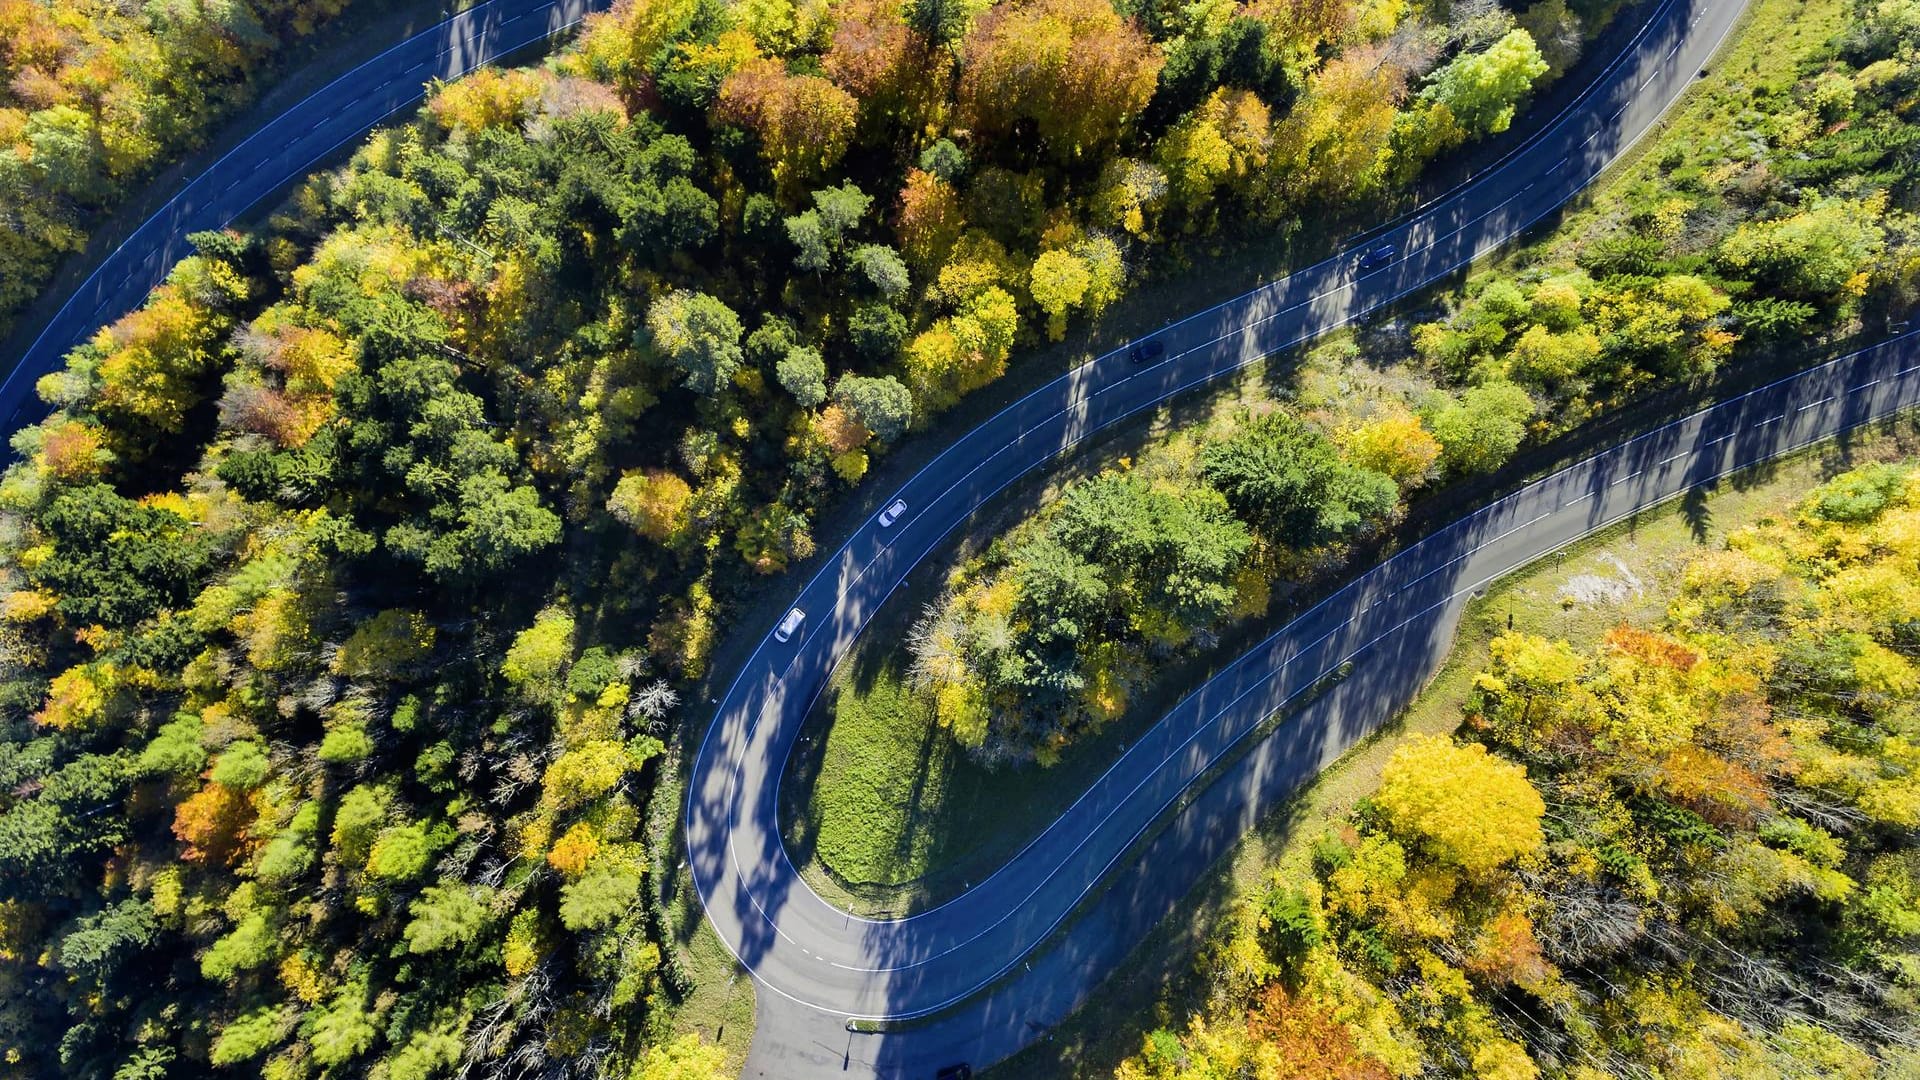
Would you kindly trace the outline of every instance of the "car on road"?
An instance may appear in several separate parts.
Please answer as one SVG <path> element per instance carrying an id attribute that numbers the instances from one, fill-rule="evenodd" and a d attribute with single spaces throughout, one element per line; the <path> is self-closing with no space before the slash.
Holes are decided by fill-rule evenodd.
<path id="1" fill-rule="evenodd" d="M 777 626 L 774 635 L 776 640 L 783 643 L 788 642 L 804 623 L 806 616 L 805 612 L 800 607 L 794 607 L 786 615 Z"/>
<path id="2" fill-rule="evenodd" d="M 878 518 L 878 524 L 883 528 L 890 528 L 908 508 L 904 500 L 896 499 L 882 511 Z"/>
<path id="3" fill-rule="evenodd" d="M 1372 247 L 1363 253 L 1358 262 L 1358 269 L 1363 272 L 1375 270 L 1385 266 L 1393 262 L 1397 254 L 1397 246 L 1390 244 L 1382 244 Z"/>
<path id="4" fill-rule="evenodd" d="M 1135 343 L 1128 351 L 1128 359 L 1135 364 L 1142 364 L 1154 361 L 1166 353 L 1166 346 L 1164 341 L 1158 340 L 1151 340 Z"/>

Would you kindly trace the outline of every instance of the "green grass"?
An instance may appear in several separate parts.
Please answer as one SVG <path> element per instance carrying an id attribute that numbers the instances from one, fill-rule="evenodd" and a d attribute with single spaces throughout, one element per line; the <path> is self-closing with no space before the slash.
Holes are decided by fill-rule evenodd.
<path id="1" fill-rule="evenodd" d="M 1137 1052 L 1144 1034 L 1158 1027 L 1182 1027 L 1206 1006 L 1207 989 L 1194 960 L 1236 904 L 1275 875 L 1295 880 L 1309 873 L 1312 845 L 1326 830 L 1348 819 L 1360 800 L 1374 792 L 1391 751 L 1409 734 L 1449 733 L 1457 729 L 1473 678 L 1489 661 L 1488 644 L 1513 621 L 1513 628 L 1586 646 L 1620 623 L 1648 625 L 1660 619 L 1689 553 L 1721 545 L 1730 530 L 1791 514 L 1808 491 L 1836 474 L 1868 462 L 1911 459 L 1920 454 L 1920 418 L 1912 414 L 1848 444 L 1831 443 L 1723 481 L 1703 501 L 1670 503 L 1617 525 L 1496 582 L 1463 616 L 1449 660 L 1404 714 L 1346 755 L 1260 824 L 1199 881 L 1179 911 L 1162 922 L 1083 1006 L 1044 1039 L 992 1070 L 1005 1079 L 1108 1077 L 1121 1060 Z M 1565 587 L 1576 578 L 1627 585 L 1630 577 L 1640 582 L 1616 598 L 1567 604 Z"/>
<path id="2" fill-rule="evenodd" d="M 815 788 L 815 817 L 820 823 L 817 846 L 821 858 L 838 874 L 852 883 L 899 884 L 923 877 L 941 839 L 950 834 L 923 827 L 925 805 L 945 805 L 949 777 L 956 764 L 951 741 L 944 738 L 925 703 L 898 681 L 895 670 L 888 669 L 868 687 L 841 686 L 835 706 L 836 723 L 828 742 L 823 773 L 831 780 Z"/>
<path id="3" fill-rule="evenodd" d="M 1117 723 L 1069 751 L 1060 763 L 1046 769 L 987 769 L 965 756 L 905 684 L 894 656 L 856 661 L 836 685 L 832 724 L 822 748 L 801 747 L 787 794 L 811 792 L 803 815 L 789 803 L 787 836 L 811 883 L 831 899 L 867 914 L 904 913 L 941 901 L 1001 865 L 1030 838 L 1037 824 L 1055 818 L 1115 757 L 1128 725 Z"/>
<path id="4" fill-rule="evenodd" d="M 680 959 L 694 986 L 689 995 L 672 1010 L 670 1028 L 674 1034 L 694 1032 L 726 1049 L 730 1066 L 736 1070 L 743 1064 L 754 1029 L 756 1005 L 752 979 L 727 950 L 709 923 L 703 918 L 691 925 L 691 935 L 680 947 Z"/>

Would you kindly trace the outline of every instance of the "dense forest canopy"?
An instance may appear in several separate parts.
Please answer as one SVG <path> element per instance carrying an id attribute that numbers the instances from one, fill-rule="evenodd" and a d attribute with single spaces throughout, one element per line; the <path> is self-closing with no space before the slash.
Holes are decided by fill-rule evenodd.
<path id="1" fill-rule="evenodd" d="M 674 866 L 672 751 L 680 694 L 705 672 L 724 602 L 748 579 L 810 555 L 813 516 L 893 442 L 1003 371 L 1013 353 L 1115 303 L 1159 251 L 1249 214 L 1275 229 L 1316 206 L 1364 210 L 1446 146 L 1499 131 L 1549 61 L 1511 15 L 1487 3 L 1419 11 L 1397 3 L 1113 8 L 1102 0 L 1030 0 L 1006 4 L 650 0 L 619 4 L 543 65 L 436 85 L 415 121 L 372 135 L 344 167 L 313 178 L 257 233 L 208 233 L 140 310 L 102 330 L 38 387 L 53 415 L 15 438 L 19 460 L 0 481 L 6 589 L 0 608 L 0 1038 L 7 1075 L 148 1078 L 227 1070 L 271 1076 L 703 1076 L 723 1067 L 719 1049 L 674 1031 L 688 987 L 660 886 Z M 211 89 L 182 67 L 141 73 Z M 1554 6 L 1561 37 L 1579 16 Z"/>
<path id="2" fill-rule="evenodd" d="M 1517 631 L 1493 640 L 1490 665 L 1476 676 L 1459 737 L 1409 735 L 1392 753 L 1373 796 L 1316 845 L 1308 879 L 1275 876 L 1232 917 L 1205 953 L 1212 1004 L 1181 1031 L 1154 1030 L 1117 1074 L 1123 1080 L 1180 1080 L 1245 1075 L 1376 1080 L 1409 1075 L 1468 1075 L 1513 1080 L 1612 1076 L 1909 1077 L 1920 1064 L 1920 758 L 1917 754 L 1920 481 L 1912 466 L 1866 465 L 1815 490 L 1790 519 L 1736 530 L 1725 545 L 1693 556 L 1659 626 L 1619 625 L 1588 649 Z"/>
<path id="3" fill-rule="evenodd" d="M 345 10 L 348 0 L 238 0 L 125 4 L 93 0 L 5 0 L 0 3 L 0 202 L 0 334 L 5 334 L 18 310 L 39 292 L 60 256 L 80 249 L 94 220 L 137 183 L 199 143 L 212 123 L 251 97 L 254 75 L 275 51 Z"/>
<path id="4" fill-rule="evenodd" d="M 0 982 L 0 1072 L 24 1076 L 185 1077 L 218 1068 L 273 1077 L 703 1076 L 722 1068 L 717 1048 L 674 1032 L 688 986 L 660 886 L 673 873 L 679 697 L 705 675 L 727 607 L 751 580 L 811 556 L 816 518 L 893 444 L 1004 372 L 1015 355 L 1111 309 L 1144 275 L 1205 250 L 1225 222 L 1274 230 L 1387 202 L 1438 152 L 1505 130 L 1532 85 L 1569 62 L 1605 9 L 1546 0 L 1516 15 L 1489 3 L 1200 3 L 635 0 L 587 22 L 577 42 L 533 69 L 488 71 L 433 90 L 413 122 L 372 135 L 344 166 L 311 179 L 255 234 L 206 234 L 143 308 L 101 331 L 39 388 L 53 415 L 14 439 L 20 459 L 0 480 Z M 1392 512 L 1404 488 L 1505 457 L 1538 409 L 1573 416 L 1572 399 L 1499 367 L 1506 341 L 1593 325 L 1609 370 L 1673 377 L 1726 356 L 1739 280 L 1826 298 L 1837 321 L 1890 276 L 1878 270 L 1900 209 L 1837 172 L 1769 189 L 1768 210 L 1711 254 L 1663 248 L 1589 270 L 1590 282 L 1512 284 L 1519 308 L 1489 288 L 1434 332 L 1433 395 L 1372 415 L 1371 452 L 1319 416 L 1253 420 L 1194 458 L 1202 496 L 1176 501 L 1138 475 L 1101 477 L 1034 534 L 1020 573 L 1028 603 L 1063 605 L 1032 641 L 1071 670 L 1075 621 L 1184 641 L 1234 609 L 1282 557 L 1338 544 Z M 1908 77 L 1909 25 L 1893 13 L 1832 106 L 1899 139 Z M 1846 211 L 1773 210 L 1830 182 Z M 1112 613 L 1136 599 L 1148 622 L 1121 628 Z"/>
<path id="5" fill-rule="evenodd" d="M 1348 545 L 1396 522 L 1407 499 L 1437 481 L 1499 468 L 1528 440 L 1556 434 L 1651 389 L 1700 378 L 1723 366 L 1902 317 L 1917 295 L 1914 143 L 1916 24 L 1899 4 L 1859 8 L 1842 34 L 1797 41 L 1798 53 L 1749 66 L 1668 134 L 1579 220 L 1477 276 L 1440 306 L 1314 351 L 1278 377 L 1283 389 L 1158 442 L 1099 476 L 1067 485 L 1060 496 L 966 562 L 906 643 L 914 698 L 970 753 L 986 763 L 1054 762 L 1067 747 L 1145 699 L 1171 660 L 1205 650 L 1223 629 L 1338 568 Z"/>

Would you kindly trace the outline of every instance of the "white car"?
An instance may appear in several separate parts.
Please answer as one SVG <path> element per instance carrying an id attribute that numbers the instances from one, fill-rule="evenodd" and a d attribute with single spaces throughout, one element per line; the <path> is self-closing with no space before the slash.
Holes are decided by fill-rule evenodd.
<path id="1" fill-rule="evenodd" d="M 804 623 L 806 615 L 801 608 L 795 607 L 789 611 L 776 628 L 774 635 L 776 640 L 783 643 L 788 642 Z"/>
<path id="2" fill-rule="evenodd" d="M 907 509 L 907 504 L 902 500 L 897 499 L 884 509 L 878 517 L 878 524 L 883 528 L 890 528 Z"/>

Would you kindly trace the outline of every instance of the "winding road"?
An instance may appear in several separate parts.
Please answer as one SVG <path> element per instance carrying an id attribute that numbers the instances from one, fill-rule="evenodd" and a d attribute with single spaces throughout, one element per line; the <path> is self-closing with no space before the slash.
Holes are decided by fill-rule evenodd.
<path id="1" fill-rule="evenodd" d="M 1824 365 L 1665 426 L 1536 483 L 1430 536 L 1365 574 L 1246 653 L 1167 714 L 1068 809 L 998 871 L 949 903 L 902 920 L 868 921 L 833 908 L 805 885 L 780 842 L 777 808 L 782 768 L 815 698 L 878 606 L 953 529 L 1002 489 L 1102 429 L 1258 359 L 1335 328 L 1455 272 L 1561 207 L 1659 119 L 1734 26 L 1745 0 L 1664 0 L 1611 66 L 1554 122 L 1484 174 L 1367 241 L 1399 245 L 1393 264 L 1362 275 L 1349 252 L 1160 330 L 1165 359 L 1142 367 L 1110 353 L 1047 384 L 961 437 L 897 492 L 909 509 L 890 529 L 869 521 L 829 558 L 794 600 L 810 617 L 790 643 L 764 638 L 720 702 L 690 774 L 686 824 L 690 868 L 711 922 L 762 990 L 747 1076 L 929 1077 L 951 1062 L 992 1063 L 1027 1045 L 1073 1009 L 1259 817 L 1409 701 L 1444 657 L 1463 604 L 1484 582 L 1598 528 L 1734 470 L 1920 403 L 1920 338 L 1906 337 Z M 291 107 L 188 182 L 83 282 L 0 383 L 0 415 L 12 431 L 38 408 L 31 389 L 80 339 L 138 305 L 187 249 L 188 233 L 221 227 L 420 98 L 428 79 L 454 77 L 569 28 L 608 0 L 491 0 L 396 45 Z M 1296 711 L 1250 748 L 1238 744 L 1289 704 Z M 848 1030 L 853 1017 L 899 1022 L 876 1035 Z"/>
<path id="2" fill-rule="evenodd" d="M 1444 658 L 1463 605 L 1485 582 L 1608 524 L 1728 473 L 1920 402 L 1920 359 L 1909 336 L 1810 370 L 1645 434 L 1527 487 L 1415 544 L 1358 578 L 1236 660 L 1168 713 L 1066 810 L 996 872 L 944 905 L 898 920 L 870 921 L 837 909 L 812 892 L 789 859 L 779 832 L 779 780 L 812 704 L 871 616 L 923 558 L 996 493 L 1101 429 L 1252 362 L 1340 326 L 1457 271 L 1560 208 L 1648 130 L 1704 66 L 1741 15 L 1745 0 L 1665 0 L 1616 59 L 1557 119 L 1488 171 L 1364 242 L 1399 246 L 1391 265 L 1361 273 L 1353 250 L 1158 331 L 1165 358 L 1136 366 L 1119 350 L 1056 378 L 957 439 L 896 493 L 909 509 L 888 528 L 871 519 L 827 559 L 793 601 L 809 615 L 791 641 L 763 638 L 721 700 L 692 766 L 685 820 L 690 870 L 713 927 L 757 982 L 759 1019 L 744 1075 L 929 1077 L 950 1063 L 992 1064 L 1039 1037 L 1074 1008 L 1260 816 L 1409 702 Z M 1249 748 L 1238 744 L 1287 706 L 1296 710 Z"/>
<path id="3" fill-rule="evenodd" d="M 347 144 L 420 100 L 429 79 L 451 79 L 564 31 L 611 0 L 489 0 L 403 40 L 331 82 L 267 122 L 198 175 L 186 180 L 172 197 L 105 258 L 75 290 L 15 362 L 0 390 L 0 429 L 10 433 L 39 418 L 41 407 L 33 392 L 37 379 L 60 368 L 66 352 L 101 326 L 138 307 L 178 261 L 192 252 L 186 237 L 195 232 L 222 228 L 270 195 L 302 177 Z"/>

